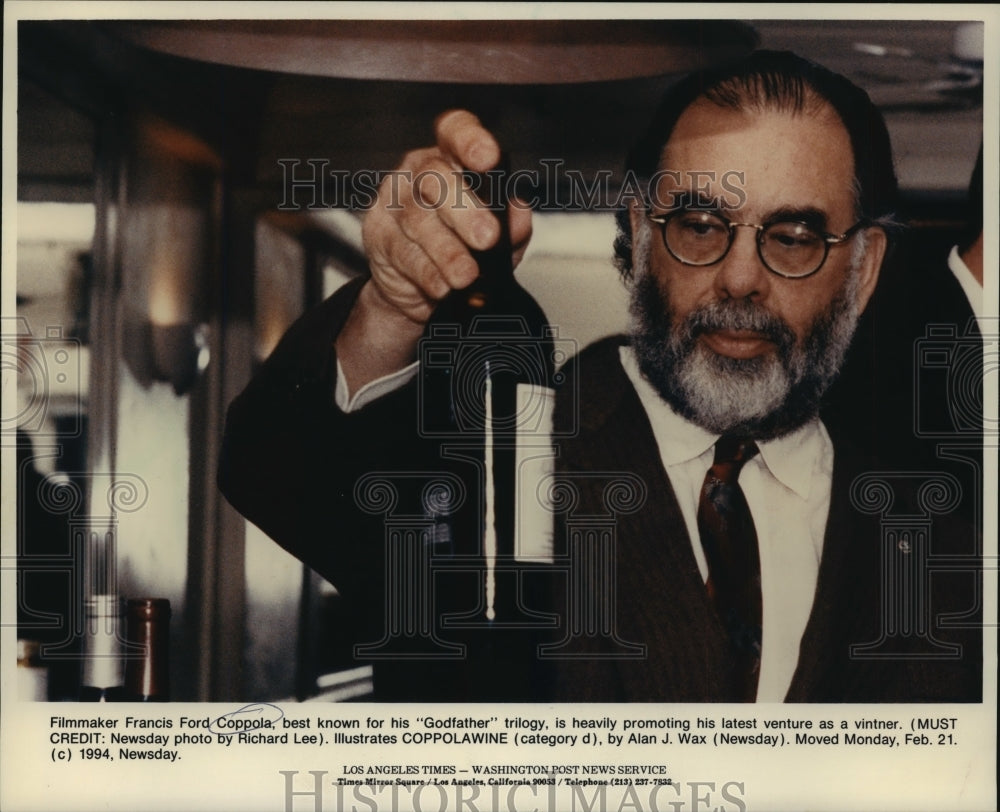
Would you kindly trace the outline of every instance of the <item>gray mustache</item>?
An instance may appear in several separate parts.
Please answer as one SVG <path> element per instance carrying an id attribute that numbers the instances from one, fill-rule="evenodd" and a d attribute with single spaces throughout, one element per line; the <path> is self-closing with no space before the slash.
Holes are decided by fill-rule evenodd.
<path id="1" fill-rule="evenodd" d="M 683 330 L 692 339 L 703 333 L 721 330 L 748 330 L 761 334 L 780 348 L 793 346 L 795 339 L 794 333 L 786 323 L 765 308 L 750 301 L 741 299 L 710 303 L 691 312 L 684 321 Z"/>

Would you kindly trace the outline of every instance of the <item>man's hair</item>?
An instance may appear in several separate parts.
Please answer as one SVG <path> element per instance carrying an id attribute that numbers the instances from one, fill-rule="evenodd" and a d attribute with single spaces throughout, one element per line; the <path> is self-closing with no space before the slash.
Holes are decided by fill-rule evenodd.
<path id="1" fill-rule="evenodd" d="M 663 150 L 677 122 L 688 107 L 697 100 L 704 98 L 723 108 L 751 113 L 769 111 L 796 113 L 806 112 L 818 102 L 829 104 L 842 121 L 849 136 L 854 159 L 857 216 L 867 222 L 888 229 L 894 225 L 898 189 L 888 132 L 883 117 L 865 92 L 844 77 L 790 52 L 760 50 L 735 63 L 689 75 L 667 90 L 647 129 L 628 153 L 625 177 L 637 179 L 645 187 L 658 169 Z M 614 244 L 616 264 L 623 277 L 630 278 L 632 271 L 632 237 L 627 206 L 617 212 L 618 233 Z"/>

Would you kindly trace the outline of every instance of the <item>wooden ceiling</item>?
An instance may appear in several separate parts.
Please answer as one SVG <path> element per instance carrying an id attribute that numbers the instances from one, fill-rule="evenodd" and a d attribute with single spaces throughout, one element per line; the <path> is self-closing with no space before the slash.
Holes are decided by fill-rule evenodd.
<path id="1" fill-rule="evenodd" d="M 447 83 L 401 79 L 408 72 L 421 79 L 421 63 L 411 53 L 377 79 L 347 70 L 348 76 L 331 76 L 327 58 L 311 73 L 296 72 L 234 39 L 228 49 L 215 40 L 197 40 L 199 48 L 215 47 L 219 58 L 210 62 L 181 56 L 185 24 L 171 24 L 172 47 L 148 48 L 158 30 L 108 21 L 20 21 L 19 26 L 18 194 L 24 200 L 90 200 L 94 146 L 105 120 L 137 110 L 148 110 L 194 132 L 223 157 L 230 180 L 281 200 L 282 159 L 317 160 L 349 173 L 393 168 L 405 149 L 427 143 L 435 115 L 453 106 L 467 106 L 484 114 L 518 165 L 538 167 L 543 159 L 558 160 L 585 173 L 617 169 L 626 147 L 671 78 L 670 64 L 626 66 L 637 78 L 621 78 L 620 60 L 597 59 L 587 68 L 550 64 L 546 84 L 524 83 L 525 74 L 495 52 L 504 39 L 493 32 L 494 77 L 516 83 L 483 82 L 492 68 L 482 63 L 460 80 Z M 865 86 L 886 108 L 897 149 L 913 167 L 941 152 L 926 132 L 945 132 L 958 161 L 939 170 L 938 186 L 959 188 L 975 154 L 965 159 L 960 152 L 981 137 L 981 115 L 975 91 L 940 90 L 948 75 L 955 23 L 913 21 L 892 23 L 760 21 L 753 24 L 764 47 L 790 47 L 844 72 Z M 722 48 L 737 53 L 754 45 L 744 26 L 724 31 Z M 647 41 L 638 36 L 633 58 L 649 57 L 648 40 L 658 33 L 648 21 Z M 860 52 L 854 45 L 865 42 L 889 46 L 888 56 Z M 309 33 L 313 53 L 323 31 L 317 28 Z M 300 26 L 277 33 L 305 35 Z M 595 76 L 606 81 L 570 81 Z"/>

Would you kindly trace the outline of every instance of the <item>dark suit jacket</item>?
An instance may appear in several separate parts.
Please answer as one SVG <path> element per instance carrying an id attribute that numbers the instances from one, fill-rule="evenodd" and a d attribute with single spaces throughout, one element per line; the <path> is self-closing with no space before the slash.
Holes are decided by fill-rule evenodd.
<path id="1" fill-rule="evenodd" d="M 946 472 L 959 480 L 963 491 L 961 510 L 967 520 L 981 527 L 982 493 L 983 346 L 981 333 L 963 289 L 948 266 L 948 254 L 942 249 L 928 256 L 916 256 L 914 247 L 903 246 L 908 251 L 900 260 L 887 265 L 872 300 L 862 317 L 842 374 L 827 394 L 826 425 L 851 434 L 859 445 L 872 451 L 886 466 L 908 471 Z"/>
<path id="2" fill-rule="evenodd" d="M 594 344 L 568 365 L 556 409 L 558 479 L 575 497 L 557 505 L 555 565 L 530 573 L 523 600 L 537 613 L 556 615 L 556 625 L 508 632 L 450 627 L 441 619 L 469 607 L 480 578 L 475 549 L 447 546 L 430 560 L 435 580 L 432 638 L 410 635 L 413 651 L 394 649 L 396 656 L 375 660 L 377 698 L 395 700 L 720 701 L 724 632 L 705 594 L 679 508 L 659 459 L 647 417 L 618 360 L 618 338 Z M 233 505 L 275 540 L 330 580 L 358 607 L 358 641 L 384 641 L 399 609 L 387 593 L 403 588 L 385 516 L 360 510 L 358 484 L 374 471 L 403 482 L 436 472 L 463 473 L 442 462 L 439 444 L 415 431 L 416 386 L 407 386 L 348 416 L 333 406 L 334 340 L 361 284 L 354 284 L 299 320 L 229 412 L 219 484 Z M 837 450 L 831 511 L 815 600 L 788 701 L 978 701 L 981 690 L 981 648 L 976 599 L 977 569 L 959 554 L 969 551 L 969 533 L 920 500 L 919 484 L 904 480 L 855 484 L 857 475 L 879 471 L 835 437 Z M 918 606 L 883 601 L 901 577 L 910 586 L 930 584 L 929 598 Z M 420 497 L 404 490 L 392 510 L 395 517 L 420 514 Z M 437 656 L 453 642 L 464 646 L 460 657 Z M 948 556 L 948 571 L 934 570 L 932 559 Z M 879 512 L 879 498 L 891 492 L 893 506 Z M 944 615 L 964 616 L 948 626 Z"/>

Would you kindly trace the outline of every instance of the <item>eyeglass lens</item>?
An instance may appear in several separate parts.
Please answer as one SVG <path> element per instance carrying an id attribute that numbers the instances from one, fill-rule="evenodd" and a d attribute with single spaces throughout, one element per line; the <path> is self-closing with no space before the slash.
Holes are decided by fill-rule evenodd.
<path id="1" fill-rule="evenodd" d="M 681 211 L 669 216 L 663 228 L 663 237 L 669 251 L 680 261 L 693 265 L 709 265 L 723 259 L 735 236 L 736 226 L 709 212 Z M 795 222 L 775 222 L 758 231 L 757 239 L 761 258 L 770 269 L 781 274 L 793 276 L 810 274 L 822 265 L 828 247 L 822 236 L 804 224 Z"/>

